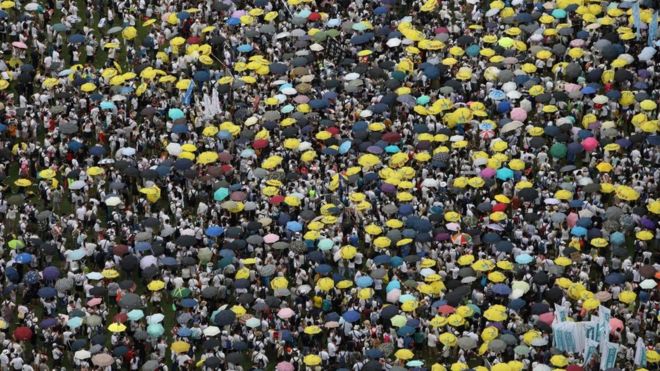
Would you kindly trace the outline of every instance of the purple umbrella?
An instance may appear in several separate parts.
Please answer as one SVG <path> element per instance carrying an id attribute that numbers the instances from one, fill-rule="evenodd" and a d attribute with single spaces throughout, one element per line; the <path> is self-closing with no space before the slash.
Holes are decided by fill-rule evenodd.
<path id="1" fill-rule="evenodd" d="M 59 269 L 53 266 L 49 266 L 44 269 L 42 273 L 43 273 L 43 278 L 46 280 L 55 280 L 59 278 L 60 274 L 60 273 Z"/>
<path id="2" fill-rule="evenodd" d="M 387 183 L 382 183 L 380 188 L 382 189 L 380 190 L 386 193 L 394 193 L 396 192 L 396 188 L 394 185 Z"/>

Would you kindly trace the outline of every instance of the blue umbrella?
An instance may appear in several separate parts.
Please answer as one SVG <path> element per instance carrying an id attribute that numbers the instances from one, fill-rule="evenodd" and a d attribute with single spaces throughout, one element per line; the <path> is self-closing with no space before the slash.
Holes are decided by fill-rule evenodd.
<path id="1" fill-rule="evenodd" d="M 148 325 L 147 330 L 148 335 L 155 338 L 163 335 L 165 331 L 163 326 L 159 323 L 155 323 L 157 324 L 152 324 Z"/>
<path id="2" fill-rule="evenodd" d="M 53 266 L 49 266 L 44 269 L 42 273 L 44 279 L 47 280 L 55 280 L 59 277 L 60 273 L 60 272 L 58 268 Z"/>
<path id="3" fill-rule="evenodd" d="M 571 229 L 571 233 L 572 235 L 580 237 L 581 236 L 585 236 L 587 233 L 587 229 L 583 227 L 579 226 L 575 226 Z"/>
<path id="4" fill-rule="evenodd" d="M 403 326 L 397 330 L 397 334 L 400 336 L 409 336 L 415 333 L 415 329 L 412 327 L 405 325 L 407 326 Z"/>
<path id="5" fill-rule="evenodd" d="M 610 235 L 610 243 L 617 246 L 621 245 L 625 243 L 625 236 L 623 233 L 619 232 L 615 232 Z"/>
<path id="6" fill-rule="evenodd" d="M 194 299 L 190 298 L 186 298 L 181 301 L 181 306 L 185 308 L 193 308 L 197 306 L 197 301 Z"/>
<path id="7" fill-rule="evenodd" d="M 330 265 L 326 264 L 320 264 L 315 268 L 315 272 L 320 274 L 325 275 L 331 272 L 332 271 L 332 267 Z"/>
<path id="8" fill-rule="evenodd" d="M 505 93 L 501 90 L 497 89 L 493 89 L 489 94 L 488 97 L 494 100 L 504 100 L 506 97 L 506 93 Z"/>
<path id="9" fill-rule="evenodd" d="M 518 298 L 513 300 L 508 304 L 508 308 L 512 309 L 515 311 L 517 311 L 521 309 L 527 304 L 525 300 Z"/>
<path id="10" fill-rule="evenodd" d="M 14 259 L 16 263 L 21 264 L 27 264 L 31 263 L 33 259 L 33 255 L 28 253 L 21 253 L 16 256 L 15 259 Z"/>
<path id="11" fill-rule="evenodd" d="M 189 132 L 188 128 L 186 124 L 177 124 L 172 127 L 172 132 L 178 134 L 188 133 Z"/>
<path id="12" fill-rule="evenodd" d="M 466 54 L 467 54 L 472 57 L 479 55 L 480 49 L 479 45 L 473 44 L 472 44 L 465 49 Z"/>
<path id="13" fill-rule="evenodd" d="M 138 309 L 134 309 L 130 311 L 127 314 L 128 319 L 133 320 L 131 321 L 136 321 L 144 317 L 144 313 L 142 310 Z"/>
<path id="14" fill-rule="evenodd" d="M 168 112 L 168 117 L 173 120 L 176 120 L 185 117 L 185 115 L 183 111 L 181 109 L 177 108 L 170 108 Z"/>
<path id="15" fill-rule="evenodd" d="M 40 277 L 37 271 L 31 270 L 25 275 L 23 280 L 24 282 L 25 283 L 29 285 L 36 284 L 40 279 Z"/>
<path id="16" fill-rule="evenodd" d="M 85 40 L 85 36 L 81 34 L 75 34 L 70 36 L 69 35 L 68 41 L 73 44 L 79 44 L 84 42 Z"/>
<path id="17" fill-rule="evenodd" d="M 215 225 L 211 226 L 210 226 L 205 230 L 205 234 L 210 237 L 217 237 L 223 234 L 224 233 L 224 229 L 222 227 Z"/>
<path id="18" fill-rule="evenodd" d="M 103 156 L 106 152 L 105 148 L 99 145 L 97 145 L 90 148 L 89 151 L 90 154 L 96 156 Z"/>
<path id="19" fill-rule="evenodd" d="M 57 319 L 53 318 L 46 318 L 41 321 L 39 325 L 40 328 L 45 329 L 50 328 L 56 326 L 58 322 Z"/>
<path id="20" fill-rule="evenodd" d="M 374 258 L 373 261 L 375 264 L 380 265 L 389 264 L 391 258 L 389 255 L 381 254 L 383 255 L 379 255 Z"/>
<path id="21" fill-rule="evenodd" d="M 302 230 L 302 226 L 299 222 L 295 221 L 288 221 L 285 228 L 293 232 L 299 232 Z"/>
<path id="22" fill-rule="evenodd" d="M 373 285 L 373 280 L 371 277 L 367 276 L 361 276 L 356 280 L 356 284 L 357 286 L 362 288 L 369 287 Z"/>
<path id="23" fill-rule="evenodd" d="M 68 260 L 75 261 L 79 260 L 86 256 L 86 251 L 83 249 L 78 249 L 69 252 L 67 258 Z"/>
<path id="24" fill-rule="evenodd" d="M 82 148 L 83 144 L 77 141 L 73 140 L 70 142 L 69 142 L 67 146 L 71 151 L 76 152 Z"/>
<path id="25" fill-rule="evenodd" d="M 557 8 L 553 10 L 551 14 L 554 18 L 561 19 L 565 18 L 567 14 L 565 10 L 563 9 Z"/>
<path id="26" fill-rule="evenodd" d="M 507 285 L 502 283 L 498 283 L 500 284 L 497 284 L 492 287 L 492 291 L 496 294 L 503 296 L 508 296 L 512 292 L 511 288 Z"/>
<path id="27" fill-rule="evenodd" d="M 209 70 L 199 70 L 195 72 L 193 78 L 196 81 L 201 82 L 205 82 L 210 80 L 210 75 L 211 77 Z"/>
<path id="28" fill-rule="evenodd" d="M 344 141 L 339 147 L 339 153 L 341 154 L 345 154 L 350 151 L 352 144 L 352 142 L 350 141 Z"/>
<path id="29" fill-rule="evenodd" d="M 617 285 L 621 284 L 626 281 L 625 280 L 625 276 L 621 273 L 617 272 L 615 272 L 608 274 L 603 281 L 609 285 Z"/>
<path id="30" fill-rule="evenodd" d="M 239 46 L 238 45 L 237 49 L 239 52 L 244 53 L 248 53 L 253 50 L 253 46 L 249 44 L 243 44 Z"/>
<path id="31" fill-rule="evenodd" d="M 186 327 L 182 327 L 177 331 L 177 335 L 181 337 L 188 337 L 192 335 L 192 330 Z"/>
<path id="32" fill-rule="evenodd" d="M 177 13 L 177 17 L 181 20 L 185 20 L 189 18 L 190 18 L 190 13 L 189 13 L 185 11 L 182 11 Z"/>
<path id="33" fill-rule="evenodd" d="M 513 178 L 514 174 L 513 170 L 510 169 L 506 167 L 505 167 L 498 169 L 496 173 L 496 178 L 504 181 Z"/>
<path id="34" fill-rule="evenodd" d="M 516 263 L 524 265 L 531 263 L 534 259 L 531 255 L 527 254 L 521 254 L 515 257 L 515 259 Z"/>
<path id="35" fill-rule="evenodd" d="M 42 298 L 46 298 L 46 299 L 55 297 L 57 294 L 57 290 L 51 287 L 43 287 L 38 290 L 38 296 Z"/>
<path id="36" fill-rule="evenodd" d="M 374 359 L 378 359 L 384 357 L 384 352 L 381 350 L 377 348 L 371 348 L 366 351 L 365 354 L 368 358 Z"/>
<path id="37" fill-rule="evenodd" d="M 387 153 L 396 153 L 400 152 L 400 148 L 398 146 L 394 145 L 390 145 L 384 148 Z"/>
<path id="38" fill-rule="evenodd" d="M 396 280 L 392 280 L 394 281 L 390 281 L 386 287 L 386 292 L 390 293 L 389 292 L 395 289 L 400 289 L 401 287 L 400 281 Z"/>
<path id="39" fill-rule="evenodd" d="M 360 313 L 354 310 L 349 310 L 342 315 L 342 318 L 347 322 L 351 323 L 359 321 L 361 317 Z"/>
<path id="40" fill-rule="evenodd" d="M 141 241 L 136 243 L 135 248 L 138 252 L 143 252 L 148 250 L 152 247 L 150 242 L 145 241 Z"/>
<path id="41" fill-rule="evenodd" d="M 239 18 L 231 17 L 226 22 L 227 24 L 231 26 L 236 26 L 241 24 L 239 23 L 241 23 Z"/>
<path id="42" fill-rule="evenodd" d="M 403 204 L 399 207 L 398 211 L 401 216 L 407 216 L 413 213 L 413 208 L 411 204 Z"/>

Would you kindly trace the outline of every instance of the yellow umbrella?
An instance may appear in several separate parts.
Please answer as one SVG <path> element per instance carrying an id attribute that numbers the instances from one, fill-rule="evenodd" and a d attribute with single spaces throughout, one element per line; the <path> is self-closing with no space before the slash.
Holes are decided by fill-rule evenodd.
<path id="1" fill-rule="evenodd" d="M 309 335 L 314 335 L 318 334 L 322 332 L 321 328 L 319 326 L 311 325 L 313 326 L 309 326 L 305 327 L 304 332 L 305 333 Z"/>
<path id="2" fill-rule="evenodd" d="M 647 99 L 640 102 L 640 107 L 644 110 L 651 111 L 656 109 L 657 108 L 657 104 L 653 101 L 649 99 Z"/>
<path id="3" fill-rule="evenodd" d="M 637 296 L 633 291 L 622 291 L 619 295 L 618 300 L 624 303 L 629 304 L 635 301 Z"/>
<path id="4" fill-rule="evenodd" d="M 457 263 L 462 266 L 466 266 L 472 264 L 475 260 L 475 259 L 474 255 L 470 254 L 466 255 L 463 255 L 458 258 Z"/>
<path id="5" fill-rule="evenodd" d="M 336 287 L 340 289 L 344 289 L 349 288 L 353 286 L 353 282 L 350 280 L 343 280 L 339 282 L 338 282 L 336 286 Z"/>
<path id="6" fill-rule="evenodd" d="M 55 177 L 57 175 L 55 171 L 54 170 L 49 168 L 41 171 L 38 174 L 39 177 L 43 179 L 51 179 Z"/>
<path id="7" fill-rule="evenodd" d="M 503 212 L 499 211 L 497 211 L 490 214 L 490 219 L 493 221 L 497 222 L 502 221 L 507 219 L 507 215 Z"/>
<path id="8" fill-rule="evenodd" d="M 177 353 L 183 353 L 188 352 L 190 348 L 190 344 L 186 342 L 182 341 L 176 341 L 172 343 L 170 348 L 172 352 Z"/>
<path id="9" fill-rule="evenodd" d="M 233 312 L 239 317 L 245 315 L 247 311 L 243 306 L 239 305 L 235 305 L 230 308 L 230 310 Z"/>
<path id="10" fill-rule="evenodd" d="M 562 189 L 562 190 L 557 191 L 554 196 L 556 199 L 563 200 L 568 200 L 572 199 L 573 195 L 571 191 L 565 190 Z"/>
<path id="11" fill-rule="evenodd" d="M 455 313 L 450 315 L 447 319 L 447 321 L 450 326 L 457 327 L 463 326 L 465 323 L 465 319 L 460 315 Z"/>
<path id="12" fill-rule="evenodd" d="M 28 179 L 22 178 L 15 180 L 14 184 L 19 187 L 28 187 L 32 185 L 32 182 Z"/>
<path id="13" fill-rule="evenodd" d="M 602 173 L 606 173 L 612 171 L 613 167 L 610 163 L 606 162 L 601 162 L 596 165 L 596 169 L 600 172 Z"/>
<path id="14" fill-rule="evenodd" d="M 135 38 L 137 35 L 137 29 L 134 27 L 130 26 L 128 27 L 127 27 L 122 30 L 122 34 L 123 38 L 127 40 L 131 40 Z"/>
<path id="15" fill-rule="evenodd" d="M 487 342 L 493 340 L 499 336 L 499 329 L 493 326 L 488 326 L 483 330 L 481 334 L 481 338 L 482 340 Z"/>
<path id="16" fill-rule="evenodd" d="M 288 280 L 284 277 L 276 277 L 271 280 L 271 288 L 275 290 L 279 289 L 283 289 L 288 287 Z"/>
<path id="17" fill-rule="evenodd" d="M 485 181 L 480 177 L 473 177 L 468 179 L 468 185 L 469 185 L 474 188 L 480 188 L 484 186 L 485 185 Z"/>
<path id="18" fill-rule="evenodd" d="M 199 154 L 197 161 L 198 164 L 209 164 L 217 161 L 219 157 L 217 152 L 210 151 L 206 151 Z"/>
<path id="19" fill-rule="evenodd" d="M 553 355 L 550 359 L 550 363 L 554 366 L 559 367 L 564 367 L 568 365 L 568 359 L 564 356 L 560 354 L 555 354 L 557 355 Z"/>
<path id="20" fill-rule="evenodd" d="M 147 286 L 147 288 L 151 291 L 159 291 L 165 288 L 165 282 L 161 280 L 152 280 Z"/>
<path id="21" fill-rule="evenodd" d="M 408 360 L 413 358 L 414 357 L 414 353 L 411 351 L 407 349 L 399 349 L 394 355 L 397 359 L 402 360 Z"/>
<path id="22" fill-rule="evenodd" d="M 503 261 L 498 261 L 496 264 L 497 267 L 503 270 L 507 270 L 509 271 L 513 269 L 514 267 L 513 263 L 509 261 L 505 260 L 501 260 Z"/>
<path id="23" fill-rule="evenodd" d="M 628 186 L 619 186 L 615 188 L 615 190 L 616 196 L 620 199 L 627 201 L 633 201 L 637 200 L 640 196 L 638 192 L 632 188 Z"/>
<path id="24" fill-rule="evenodd" d="M 318 280 L 316 285 L 320 290 L 324 291 L 328 291 L 334 288 L 334 280 L 328 277 L 324 277 Z"/>
<path id="25" fill-rule="evenodd" d="M 646 354 L 647 360 L 647 362 L 652 363 L 656 363 L 660 362 L 660 353 L 654 350 L 648 350 Z"/>
<path id="26" fill-rule="evenodd" d="M 593 310 L 599 307 L 600 303 L 600 301 L 594 298 L 592 298 L 584 301 L 583 306 L 584 309 L 589 310 Z"/>
<path id="27" fill-rule="evenodd" d="M 494 197 L 496 201 L 497 201 L 504 204 L 508 204 L 511 202 L 510 198 L 502 194 L 499 194 Z"/>
<path id="28" fill-rule="evenodd" d="M 638 232 L 635 235 L 638 240 L 646 241 L 651 240 L 654 236 L 652 232 L 648 230 L 642 230 Z"/>
<path id="29" fill-rule="evenodd" d="M 304 364 L 311 367 L 316 366 L 317 366 L 322 362 L 321 357 L 317 356 L 319 355 L 310 354 L 308 355 L 306 355 L 303 360 Z"/>
<path id="30" fill-rule="evenodd" d="M 48 78 L 44 80 L 43 85 L 45 88 L 50 89 L 51 89 L 56 86 L 60 83 L 58 79 L 56 78 Z"/>
<path id="31" fill-rule="evenodd" d="M 379 236 L 381 237 L 377 237 L 373 242 L 375 247 L 380 248 L 386 248 L 390 246 L 391 244 L 391 240 L 387 237 L 383 236 Z"/>
<path id="32" fill-rule="evenodd" d="M 81 91 L 86 92 L 91 92 L 95 90 L 96 89 L 96 85 L 93 83 L 89 82 L 81 85 Z"/>
<path id="33" fill-rule="evenodd" d="M 348 260 L 349 260 L 355 257 L 357 253 L 357 248 L 351 245 L 344 245 L 340 250 L 340 254 L 343 259 Z"/>
<path id="34" fill-rule="evenodd" d="M 495 268 L 495 264 L 493 261 L 486 259 L 480 259 L 472 264 L 471 266 L 474 270 L 482 272 L 484 272 L 492 270 Z"/>
<path id="35" fill-rule="evenodd" d="M 652 200 L 647 204 L 647 208 L 651 213 L 656 214 L 660 214 L 660 199 L 656 200 Z"/>
<path id="36" fill-rule="evenodd" d="M 109 279 L 113 279 L 119 277 L 119 272 L 113 269 L 104 269 L 101 273 L 103 277 Z"/>
<path id="37" fill-rule="evenodd" d="M 90 176 L 96 176 L 101 175 L 105 173 L 105 171 L 104 169 L 97 166 L 93 166 L 93 167 L 88 168 L 86 173 Z"/>
<path id="38" fill-rule="evenodd" d="M 457 339 L 455 335 L 451 333 L 447 332 L 445 332 L 440 335 L 438 339 L 443 345 L 447 346 L 452 347 L 457 345 Z"/>
<path id="39" fill-rule="evenodd" d="M 491 282 L 498 283 L 504 282 L 506 280 L 506 276 L 502 273 L 498 271 L 492 271 L 494 272 L 490 272 L 487 277 Z"/>
<path id="40" fill-rule="evenodd" d="M 484 317 L 489 320 L 495 322 L 501 322 L 507 319 L 507 314 L 503 311 L 497 310 L 493 308 L 488 308 L 484 313 Z"/>
<path id="41" fill-rule="evenodd" d="M 374 290 L 371 288 L 363 288 L 358 291 L 358 298 L 362 300 L 367 300 L 372 298 L 373 296 Z"/>
<path id="42" fill-rule="evenodd" d="M 124 332 L 127 328 L 124 324 L 120 323 L 113 323 L 107 327 L 110 332 L 117 333 Z"/>
<path id="43" fill-rule="evenodd" d="M 173 46 L 180 46 L 184 44 L 186 40 L 182 37 L 178 36 L 170 40 L 170 45 Z"/>
<path id="44" fill-rule="evenodd" d="M 554 263 L 559 266 L 565 267 L 568 266 L 572 264 L 572 260 L 570 258 L 563 256 L 562 256 L 554 259 Z"/>
<path id="45" fill-rule="evenodd" d="M 444 214 L 444 219 L 449 222 L 456 222 L 460 221 L 461 217 L 457 212 L 453 211 L 449 211 Z"/>
<path id="46" fill-rule="evenodd" d="M 593 238 L 590 242 L 591 245 L 595 247 L 602 247 L 600 248 L 607 246 L 608 242 L 606 239 L 602 238 Z"/>

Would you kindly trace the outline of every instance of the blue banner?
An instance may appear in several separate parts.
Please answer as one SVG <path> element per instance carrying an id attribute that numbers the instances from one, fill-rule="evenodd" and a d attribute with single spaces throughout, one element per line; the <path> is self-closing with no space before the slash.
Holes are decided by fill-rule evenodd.
<path id="1" fill-rule="evenodd" d="M 595 353 L 599 346 L 599 343 L 590 339 L 588 339 L 586 345 L 585 350 L 583 354 L 583 367 L 586 367 Z"/>
<path id="2" fill-rule="evenodd" d="M 616 363 L 617 356 L 619 349 L 619 344 L 613 343 L 607 341 L 601 355 L 600 370 L 606 370 L 614 367 Z"/>
<path id="3" fill-rule="evenodd" d="M 195 85 L 194 81 L 191 81 L 189 85 L 183 98 L 183 104 L 189 106 L 191 103 L 191 101 Z"/>
<path id="4" fill-rule="evenodd" d="M 648 46 L 652 47 L 655 42 L 656 37 L 658 28 L 658 17 L 660 12 L 656 10 L 653 15 L 653 17 L 650 24 L 648 32 Z"/>

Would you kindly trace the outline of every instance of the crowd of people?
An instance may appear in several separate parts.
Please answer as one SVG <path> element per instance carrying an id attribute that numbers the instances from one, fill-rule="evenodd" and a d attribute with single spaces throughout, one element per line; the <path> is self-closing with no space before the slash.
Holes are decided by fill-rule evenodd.
<path id="1" fill-rule="evenodd" d="M 316 1 L 312 0 L 192 1 L 9 0 L 0 2 L 0 303 L 0 370 L 364 370 L 539 371 L 550 370 L 658 370 L 660 358 L 659 225 L 660 140 L 659 136 L 658 1 L 538 0 Z M 606 318 L 602 341 L 593 353 L 571 350 L 556 334 L 563 322 L 596 323 Z"/>

